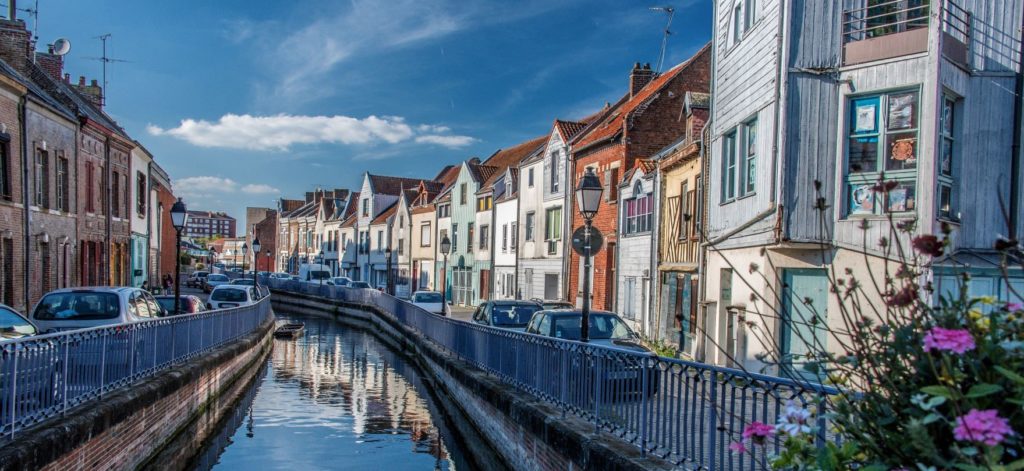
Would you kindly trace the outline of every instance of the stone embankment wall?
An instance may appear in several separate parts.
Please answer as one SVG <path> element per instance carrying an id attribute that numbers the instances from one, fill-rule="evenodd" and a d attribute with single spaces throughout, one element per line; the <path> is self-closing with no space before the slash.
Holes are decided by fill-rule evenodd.
<path id="1" fill-rule="evenodd" d="M 161 469 L 183 469 L 207 436 L 216 432 L 219 421 L 230 409 L 255 375 L 271 349 L 273 320 L 268 320 L 259 330 L 240 339 L 157 375 L 70 410 L 66 416 L 52 418 L 20 433 L 13 442 L 0 445 L 0 470 L 43 469 L 52 470 L 156 468 Z"/>
<path id="2" fill-rule="evenodd" d="M 614 470 L 653 470 L 674 468 L 667 462 L 641 453 L 637 447 L 609 435 L 595 432 L 594 424 L 571 415 L 563 416 L 562 412 L 553 406 L 514 389 L 483 370 L 451 355 L 415 331 L 399 323 L 373 306 L 354 305 L 305 295 L 274 291 L 272 299 L 275 312 L 326 316 L 367 327 L 419 366 L 427 381 L 457 424 L 473 427 L 488 443 L 469 448 L 475 453 L 495 453 L 510 469 L 537 470 L 564 470 L 587 469 Z"/>

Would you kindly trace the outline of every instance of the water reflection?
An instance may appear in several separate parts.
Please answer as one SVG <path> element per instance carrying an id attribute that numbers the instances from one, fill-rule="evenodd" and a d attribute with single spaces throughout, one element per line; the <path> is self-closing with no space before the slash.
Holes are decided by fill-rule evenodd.
<path id="1" fill-rule="evenodd" d="M 310 317 L 289 317 L 306 323 L 305 336 L 295 340 L 276 340 L 265 370 L 228 420 L 220 436 L 211 440 L 206 451 L 198 458 L 196 469 L 362 469 L 384 466 L 390 471 L 405 469 L 468 469 L 464 456 L 430 395 L 426 393 L 418 371 L 368 333 L 340 325 L 330 320 Z"/>

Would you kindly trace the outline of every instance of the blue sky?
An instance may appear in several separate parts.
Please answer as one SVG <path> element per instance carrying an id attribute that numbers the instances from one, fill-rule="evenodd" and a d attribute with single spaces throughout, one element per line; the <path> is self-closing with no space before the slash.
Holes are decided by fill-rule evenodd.
<path id="1" fill-rule="evenodd" d="M 155 155 L 191 208 L 225 210 L 243 220 L 245 206 L 272 206 L 278 196 L 298 197 L 313 187 L 357 187 L 362 172 L 430 178 L 444 165 L 475 156 L 484 158 L 499 149 L 548 132 L 553 119 L 579 119 L 625 93 L 628 72 L 635 61 L 657 63 L 666 15 L 649 7 L 669 4 L 676 9 L 664 69 L 687 58 L 711 38 L 711 0 L 631 1 L 478 1 L 434 0 L 328 1 L 187 0 L 178 2 L 125 0 L 40 0 L 39 48 L 61 36 L 72 42 L 65 69 L 76 81 L 78 76 L 101 79 L 101 63 L 87 58 L 101 56 L 100 34 L 112 33 L 107 55 L 130 62 L 113 63 L 108 69 L 108 112 Z"/>

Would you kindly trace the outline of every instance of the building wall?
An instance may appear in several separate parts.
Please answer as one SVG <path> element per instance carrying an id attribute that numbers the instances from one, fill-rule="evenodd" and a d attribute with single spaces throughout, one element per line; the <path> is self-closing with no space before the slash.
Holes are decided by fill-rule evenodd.
<path id="1" fill-rule="evenodd" d="M 254 225 L 255 236 L 259 239 L 261 247 L 256 269 L 259 271 L 268 271 L 273 272 L 278 271 L 276 264 L 276 257 L 274 256 L 277 252 L 278 223 L 277 225 L 278 213 L 272 210 L 265 214 L 264 218 Z M 271 255 L 267 256 L 268 251 Z"/>
<path id="2" fill-rule="evenodd" d="M 5 129 L 4 135 L 6 139 L 0 142 L 8 158 L 8 171 L 10 176 L 7 181 L 9 188 L 0 198 L 0 302 L 19 310 L 25 312 L 27 305 L 25 297 L 25 247 L 24 239 L 25 231 L 22 171 L 20 122 L 18 103 L 24 90 L 0 78 L 2 86 L 0 90 L 0 122 Z"/>
<path id="3" fill-rule="evenodd" d="M 435 272 L 434 268 L 435 252 L 440 241 L 436 219 L 436 211 L 433 205 L 428 205 L 420 208 L 415 208 L 410 216 L 411 221 L 410 226 L 411 235 L 410 242 L 410 247 L 413 275 L 416 279 L 414 289 L 424 288 L 430 290 L 438 290 L 440 286 L 435 286 Z M 422 230 L 424 226 L 429 227 L 427 239 L 422 238 Z"/>
<path id="4" fill-rule="evenodd" d="M 479 298 L 480 292 L 478 273 L 474 273 L 475 252 L 468 250 L 468 223 L 476 224 L 476 203 L 475 194 L 477 190 L 477 184 L 471 175 L 467 165 L 463 163 L 462 168 L 451 191 L 451 235 L 457 228 L 458 234 L 457 240 L 453 238 L 452 252 L 449 258 L 447 273 L 451 284 L 454 285 L 455 281 L 452 277 L 453 269 L 468 269 L 470 273 L 470 281 L 464 285 L 464 291 L 468 293 L 461 304 L 471 305 Z M 465 204 L 461 204 L 462 185 L 465 184 Z"/>
<path id="5" fill-rule="evenodd" d="M 521 295 L 516 278 L 516 265 L 517 261 L 516 250 L 512 237 L 513 225 L 517 223 L 518 211 L 518 198 L 512 198 L 495 204 L 495 221 L 492 236 L 492 248 L 494 255 L 493 283 L 494 289 L 492 294 L 494 299 L 516 299 Z"/>
<path id="6" fill-rule="evenodd" d="M 474 239 L 473 243 L 474 251 L 473 280 L 475 288 L 472 304 L 477 305 L 493 297 L 494 273 L 491 259 L 494 237 L 494 211 L 493 206 L 491 210 L 476 211 L 474 216 L 475 220 Z M 485 250 L 482 240 L 484 227 L 488 227 L 487 248 Z M 476 205 L 476 197 L 484 195 L 474 195 L 472 204 L 475 212 Z M 494 193 L 489 191 L 485 194 L 489 196 Z"/>
<path id="7" fill-rule="evenodd" d="M 637 183 L 641 185 L 641 195 L 651 195 L 654 190 L 653 175 L 647 176 L 636 170 L 632 179 L 623 183 L 619 190 L 619 241 L 617 258 L 618 262 L 616 283 L 619 294 L 614 310 L 636 330 L 650 336 L 648 331 L 651 300 L 651 276 L 654 221 L 652 200 L 651 230 L 632 234 L 626 234 L 624 228 L 626 220 L 624 212 L 625 201 L 638 196 L 634 191 Z"/>
<path id="8" fill-rule="evenodd" d="M 616 195 L 605 192 L 602 203 L 593 219 L 593 227 L 600 231 L 604 237 L 605 245 L 592 256 L 591 297 L 591 308 L 601 310 L 614 310 L 615 246 L 617 239 L 618 204 Z M 577 183 L 589 165 L 597 169 L 596 173 L 604 185 L 608 170 L 620 175 L 624 171 L 625 147 L 621 145 L 606 146 L 595 152 L 577 156 L 575 180 Z M 570 292 L 574 294 L 578 306 L 583 295 L 580 276 L 583 264 L 579 255 L 572 251 L 568 279 Z M 573 203 L 572 214 L 573 222 L 572 227 L 579 227 L 586 224 Z M 610 187 L 618 188 L 619 178 L 613 178 Z"/>

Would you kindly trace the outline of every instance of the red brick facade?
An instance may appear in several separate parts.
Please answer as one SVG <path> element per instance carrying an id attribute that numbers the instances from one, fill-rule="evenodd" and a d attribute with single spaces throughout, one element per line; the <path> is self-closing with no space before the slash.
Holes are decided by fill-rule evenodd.
<path id="1" fill-rule="evenodd" d="M 260 252 L 257 256 L 255 269 L 258 271 L 276 271 L 277 238 L 278 230 L 278 215 L 277 211 L 272 210 L 267 212 L 265 218 L 254 225 L 254 230 L 255 236 L 259 239 L 261 247 Z M 266 256 L 269 252 L 270 256 Z"/>
<path id="2" fill-rule="evenodd" d="M 601 206 L 592 223 L 605 236 L 605 245 L 594 257 L 591 295 L 593 309 L 612 310 L 615 305 L 616 260 L 614 259 L 618 218 L 617 189 L 624 173 L 634 165 L 637 159 L 648 158 L 685 135 L 687 123 L 681 112 L 687 91 L 708 93 L 710 84 L 711 60 L 710 46 L 706 46 L 686 62 L 655 78 L 639 91 L 633 91 L 573 142 L 574 187 L 587 167 L 594 167 L 605 189 Z M 571 300 L 581 297 L 580 287 L 581 257 L 572 251 L 569 262 L 568 291 Z M 572 204 L 573 228 L 582 226 L 584 222 L 573 199 Z M 637 67 L 633 75 L 642 75 L 650 70 Z M 635 77 L 631 76 L 631 83 L 635 83 Z"/>

